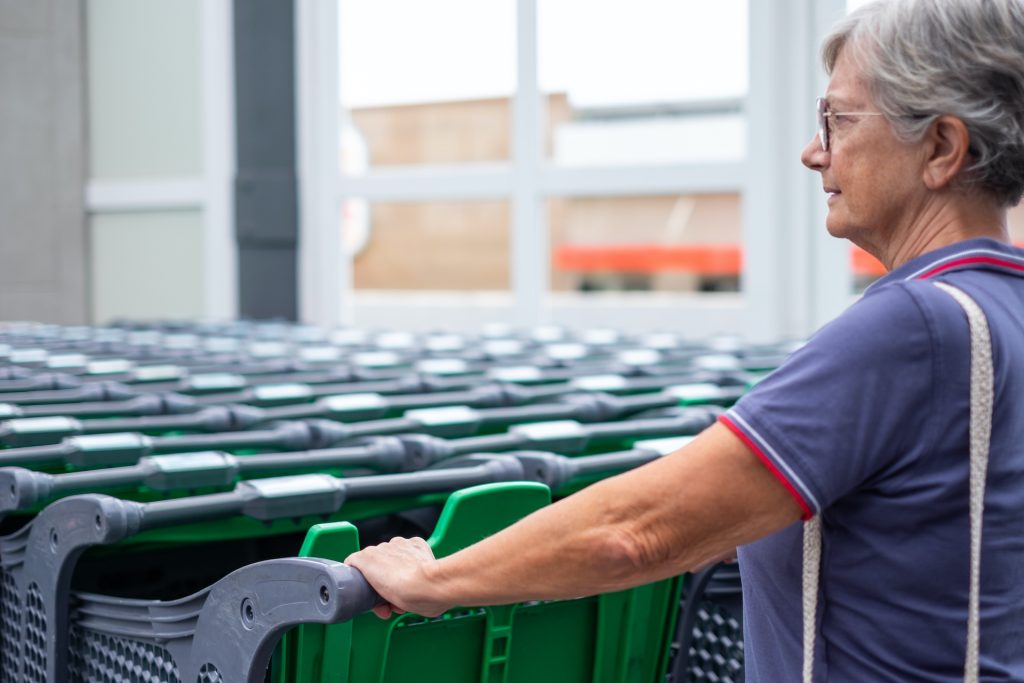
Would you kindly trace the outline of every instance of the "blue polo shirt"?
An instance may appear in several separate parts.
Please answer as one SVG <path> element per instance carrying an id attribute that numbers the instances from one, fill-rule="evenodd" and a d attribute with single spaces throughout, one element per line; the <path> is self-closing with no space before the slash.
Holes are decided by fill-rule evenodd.
<path id="1" fill-rule="evenodd" d="M 860 300 L 824 328 L 722 418 L 792 494 L 808 516 L 821 513 L 823 538 L 815 680 L 839 682 L 963 681 L 969 577 L 968 446 L 970 348 L 967 320 L 959 305 L 931 282 L 945 281 L 972 295 L 987 315 L 994 345 L 995 409 L 985 503 L 981 565 L 981 668 L 983 681 L 1024 681 L 1024 252 L 990 239 L 965 241 L 918 257 L 874 283 Z M 802 525 L 798 523 L 739 550 L 743 585 L 747 683 L 800 681 L 802 656 L 801 577 Z"/>

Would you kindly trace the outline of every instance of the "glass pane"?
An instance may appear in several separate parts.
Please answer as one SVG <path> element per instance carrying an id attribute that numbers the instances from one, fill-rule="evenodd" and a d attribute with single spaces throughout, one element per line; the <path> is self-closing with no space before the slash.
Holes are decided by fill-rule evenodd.
<path id="1" fill-rule="evenodd" d="M 163 212 L 97 214 L 90 217 L 92 304 L 93 323 L 104 324 L 118 317 L 150 320 L 177 318 L 195 319 L 204 316 L 204 294 L 202 216 L 200 211 L 169 211 Z"/>
<path id="2" fill-rule="evenodd" d="M 847 0 L 846 4 L 848 13 L 852 12 L 862 6 L 871 3 L 877 0 Z"/>
<path id="3" fill-rule="evenodd" d="M 437 0 L 427 3 L 416 0 L 341 0 L 339 7 L 340 94 L 342 102 L 342 169 L 347 174 L 365 173 L 366 167 L 499 161 L 509 159 L 510 104 L 515 85 L 515 0 Z"/>
<path id="4" fill-rule="evenodd" d="M 713 3 L 622 0 L 594 3 L 583 0 L 539 0 L 539 80 L 547 102 L 548 156 L 559 165 L 699 162 L 742 159 L 745 153 L 745 133 L 741 108 L 748 87 L 747 0 L 723 0 Z"/>
<path id="5" fill-rule="evenodd" d="M 87 93 L 90 178 L 95 179 L 198 175 L 201 170 L 200 62 L 200 29 L 199 4 L 167 0 L 139 3 L 132 0 L 109 0 L 87 3 Z"/>
<path id="6" fill-rule="evenodd" d="M 350 250 L 355 248 L 354 269 L 354 285 L 357 290 L 423 290 L 472 291 L 509 289 L 509 207 L 506 201 L 474 201 L 470 202 L 403 202 L 366 204 L 362 202 L 350 202 L 342 209 L 348 220 L 342 222 Z"/>
<path id="7" fill-rule="evenodd" d="M 697 292 L 738 291 L 742 266 L 742 214 L 740 194 L 731 193 L 699 195 L 576 198 L 553 199 L 547 204 L 551 231 L 551 272 L 552 292 L 638 291 L 665 292 Z"/>

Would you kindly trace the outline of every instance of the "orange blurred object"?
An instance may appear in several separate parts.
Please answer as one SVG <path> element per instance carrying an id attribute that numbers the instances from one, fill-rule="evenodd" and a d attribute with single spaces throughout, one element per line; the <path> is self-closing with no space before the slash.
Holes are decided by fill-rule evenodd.
<path id="1" fill-rule="evenodd" d="M 887 271 L 881 262 L 869 253 L 858 247 L 855 246 L 850 248 L 850 260 L 853 273 L 857 276 L 875 276 L 880 277 L 886 274 Z"/>
<path id="2" fill-rule="evenodd" d="M 580 245 L 559 245 L 554 251 L 554 261 L 557 268 L 565 271 L 588 272 L 621 272 L 644 273 L 678 271 L 711 276 L 738 276 L 742 269 L 742 251 L 740 245 L 654 245 L 646 244 Z M 850 265 L 854 275 L 879 277 L 886 274 L 886 269 L 875 257 L 854 245 L 850 250 Z M 1018 248 L 1024 244 L 1017 243 Z"/>
<path id="3" fill-rule="evenodd" d="M 555 264 L 560 270 L 591 272 L 597 271 L 642 273 L 672 271 L 680 271 L 706 275 L 738 275 L 742 268 L 742 255 L 740 247 L 735 245 L 562 245 L 556 248 L 554 256 Z"/>

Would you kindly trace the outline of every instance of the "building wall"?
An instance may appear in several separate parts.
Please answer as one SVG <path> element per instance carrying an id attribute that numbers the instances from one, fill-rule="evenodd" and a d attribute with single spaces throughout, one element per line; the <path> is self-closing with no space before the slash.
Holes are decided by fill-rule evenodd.
<path id="1" fill-rule="evenodd" d="M 0 177 L 0 320 L 22 319 L 72 324 L 85 322 L 87 316 L 86 241 L 83 213 L 83 187 L 85 163 L 83 119 L 82 4 L 77 0 L 0 1 L 0 93 Z"/>
<path id="2" fill-rule="evenodd" d="M 371 235 L 365 249 L 355 260 L 354 287 L 364 289 L 435 290 L 507 290 L 510 286 L 509 263 L 509 204 L 503 201 L 475 201 L 469 202 L 398 203 L 378 204 L 370 207 Z"/>

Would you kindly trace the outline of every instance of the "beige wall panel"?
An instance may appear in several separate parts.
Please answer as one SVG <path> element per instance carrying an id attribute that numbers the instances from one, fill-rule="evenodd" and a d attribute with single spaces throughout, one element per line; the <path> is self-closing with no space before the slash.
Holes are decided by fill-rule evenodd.
<path id="1" fill-rule="evenodd" d="M 203 316 L 202 215 L 197 211 L 177 211 L 158 213 L 119 213 L 92 216 L 90 228 L 92 245 L 91 268 L 93 287 L 92 315 L 95 322 L 104 323 L 116 318 L 148 319 L 199 318 Z"/>
<path id="2" fill-rule="evenodd" d="M 733 194 L 709 194 L 709 195 L 578 198 L 567 200 L 564 212 L 564 224 L 552 233 L 557 239 L 574 244 L 737 244 L 741 242 L 741 208 L 739 195 Z"/>
<path id="3" fill-rule="evenodd" d="M 367 140 L 370 166 L 480 162 L 509 160 L 510 101 L 504 98 L 357 109 L 352 111 L 352 121 Z"/>
<path id="4" fill-rule="evenodd" d="M 354 282 L 356 289 L 494 290 L 509 289 L 509 208 L 506 202 L 438 202 L 429 204 L 415 203 L 378 204 L 371 207 L 372 232 L 366 248 L 355 260 Z"/>
<path id="5" fill-rule="evenodd" d="M 353 123 L 365 138 L 370 166 L 497 162 L 510 160 L 512 102 L 506 98 L 495 98 L 353 109 L 350 113 Z M 571 118 L 571 111 L 564 93 L 548 96 L 548 113 L 545 145 L 548 155 L 553 145 L 553 130 Z"/>
<path id="6" fill-rule="evenodd" d="M 193 176 L 201 174 L 200 41 L 199 1 L 193 0 L 87 0 L 88 129 L 90 146 L 90 178 L 96 179 L 147 178 Z"/>

